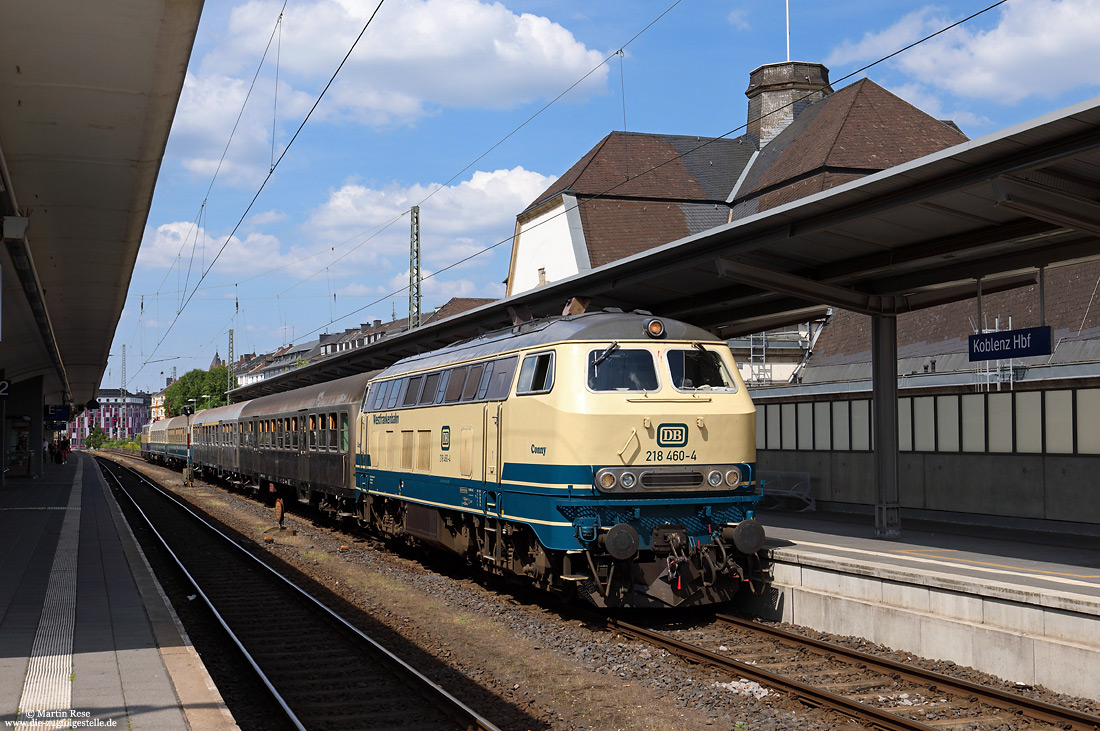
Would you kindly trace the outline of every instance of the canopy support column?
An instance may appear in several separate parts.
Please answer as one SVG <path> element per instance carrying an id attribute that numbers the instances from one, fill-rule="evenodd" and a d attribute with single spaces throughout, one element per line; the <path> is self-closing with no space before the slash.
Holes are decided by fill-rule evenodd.
<path id="1" fill-rule="evenodd" d="M 877 536 L 891 538 L 900 536 L 898 446 L 897 321 L 894 314 L 879 314 L 872 317 L 873 426 L 873 441 L 875 470 L 877 490 L 875 520 L 875 532 Z"/>

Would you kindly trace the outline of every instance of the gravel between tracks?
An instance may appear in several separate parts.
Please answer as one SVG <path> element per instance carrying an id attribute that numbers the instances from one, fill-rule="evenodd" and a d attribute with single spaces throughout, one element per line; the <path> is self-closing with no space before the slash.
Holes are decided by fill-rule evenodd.
<path id="1" fill-rule="evenodd" d="M 844 718 L 811 709 L 780 694 L 768 693 L 752 683 L 683 662 L 649 646 L 588 629 L 583 623 L 565 618 L 549 602 L 465 576 L 461 569 L 436 571 L 363 538 L 333 530 L 289 513 L 280 531 L 271 509 L 255 501 L 200 482 L 186 489 L 179 474 L 130 459 L 124 460 L 242 535 L 258 552 L 268 552 L 323 586 L 359 618 L 364 630 L 387 646 L 387 639 L 408 641 L 438 661 L 427 675 L 504 729 L 761 729 L 831 729 L 846 725 Z M 924 666 L 978 682 L 1003 684 L 975 671 L 948 663 L 923 661 Z M 1099 704 L 1067 699 L 1040 688 L 1028 694 L 1095 712 Z M 855 638 L 825 638 L 897 658 L 897 654 Z M 251 724 L 241 711 L 233 710 L 244 729 Z"/>

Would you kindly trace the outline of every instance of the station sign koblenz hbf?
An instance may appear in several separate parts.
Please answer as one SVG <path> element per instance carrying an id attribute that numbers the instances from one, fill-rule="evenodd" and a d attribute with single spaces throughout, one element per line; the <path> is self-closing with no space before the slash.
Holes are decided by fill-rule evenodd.
<path id="1" fill-rule="evenodd" d="M 969 335 L 969 362 L 992 360 L 1003 360 L 1051 354 L 1052 332 L 1050 325 L 1040 327 Z"/>

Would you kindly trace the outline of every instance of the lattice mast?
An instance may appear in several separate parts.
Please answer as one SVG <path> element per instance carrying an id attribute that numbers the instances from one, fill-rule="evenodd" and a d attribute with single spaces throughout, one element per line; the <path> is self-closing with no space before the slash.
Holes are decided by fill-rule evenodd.
<path id="1" fill-rule="evenodd" d="M 419 206 L 412 206 L 411 213 L 409 287 L 409 330 L 421 326 L 421 278 L 420 255 L 420 216 Z"/>
<path id="2" fill-rule="evenodd" d="M 227 395 L 232 386 L 232 366 L 234 362 L 234 330 L 229 328 L 228 335 L 228 350 L 226 366 L 227 364 Z"/>

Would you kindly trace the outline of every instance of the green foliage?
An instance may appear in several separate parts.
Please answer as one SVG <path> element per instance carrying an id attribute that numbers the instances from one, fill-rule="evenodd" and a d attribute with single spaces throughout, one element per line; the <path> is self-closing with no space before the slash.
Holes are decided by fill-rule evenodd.
<path id="1" fill-rule="evenodd" d="M 100 427 L 98 424 L 93 424 L 92 428 L 87 441 L 90 446 L 94 449 L 99 449 L 107 442 L 108 438 L 105 432 Z"/>
<path id="2" fill-rule="evenodd" d="M 169 386 L 165 395 L 169 416 L 178 416 L 182 408 L 190 403 L 193 398 L 196 411 L 226 405 L 227 366 L 220 366 L 210 371 L 195 369 L 187 372 L 178 380 Z M 234 375 L 231 385 L 234 389 L 237 385 L 237 380 Z"/>

